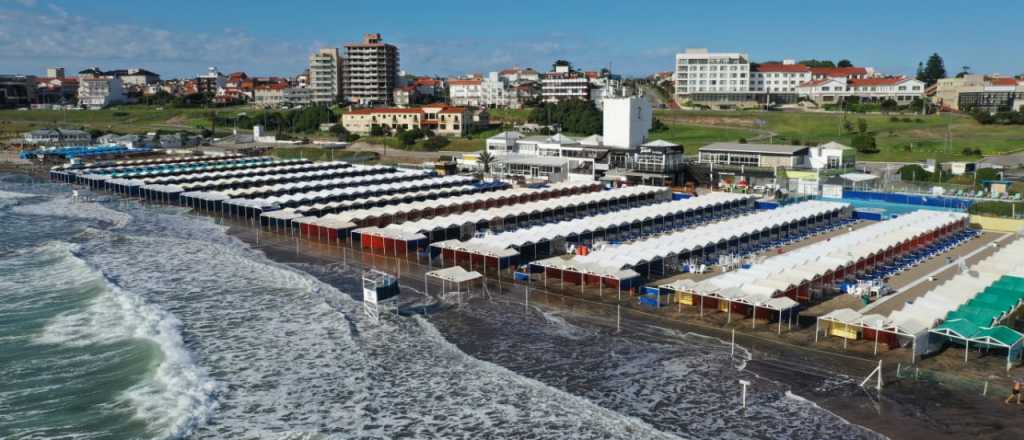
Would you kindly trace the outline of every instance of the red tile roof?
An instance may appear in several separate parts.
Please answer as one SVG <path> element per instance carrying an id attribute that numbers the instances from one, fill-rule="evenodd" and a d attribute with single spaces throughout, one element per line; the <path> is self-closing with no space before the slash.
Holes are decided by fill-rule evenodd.
<path id="1" fill-rule="evenodd" d="M 415 83 L 416 86 L 436 86 L 438 83 L 438 81 L 434 79 L 430 78 L 416 78 Z"/>
<path id="2" fill-rule="evenodd" d="M 770 64 L 762 64 L 757 66 L 753 71 L 760 72 L 777 72 L 800 73 L 811 72 L 810 68 L 801 64 L 786 64 L 772 63 Z"/>
<path id="3" fill-rule="evenodd" d="M 876 78 L 854 79 L 849 80 L 849 85 L 853 87 L 868 86 L 873 86 L 896 85 L 908 81 L 910 78 L 902 77 L 886 77 L 882 78 Z"/>
<path id="4" fill-rule="evenodd" d="M 862 67 L 848 67 L 844 68 L 811 68 L 811 72 L 815 75 L 820 75 L 834 77 L 844 77 L 860 75 L 865 75 L 868 73 L 866 68 Z"/>
<path id="5" fill-rule="evenodd" d="M 461 85 L 480 85 L 483 80 L 477 79 L 453 79 L 448 81 L 450 86 Z"/>
<path id="6" fill-rule="evenodd" d="M 361 115 L 382 114 L 380 113 L 393 114 L 424 114 L 422 108 L 364 108 L 360 109 L 354 109 L 347 114 Z"/>
<path id="7" fill-rule="evenodd" d="M 829 78 L 825 78 L 827 79 L 822 79 L 809 81 L 802 84 L 798 87 L 814 87 L 822 85 L 832 80 Z"/>
<path id="8" fill-rule="evenodd" d="M 447 107 L 440 111 L 439 113 L 459 113 L 459 114 L 463 113 L 467 110 L 466 109 L 462 107 Z"/>
<path id="9" fill-rule="evenodd" d="M 998 78 L 990 78 L 991 84 L 995 86 L 1016 86 L 1018 82 L 1015 78 L 1001 77 Z"/>

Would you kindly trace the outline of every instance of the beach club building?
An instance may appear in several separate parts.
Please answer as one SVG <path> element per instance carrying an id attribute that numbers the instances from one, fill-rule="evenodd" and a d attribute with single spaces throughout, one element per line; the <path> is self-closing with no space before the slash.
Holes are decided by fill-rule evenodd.
<path id="1" fill-rule="evenodd" d="M 850 218 L 852 210 L 848 204 L 818 201 L 808 201 L 729 219 L 715 223 L 596 250 L 585 255 L 576 255 L 568 259 L 559 257 L 543 259 L 530 263 L 530 273 L 541 274 L 546 283 L 548 279 L 582 285 L 627 289 L 641 286 L 649 280 L 659 279 L 704 264 L 716 264 L 721 257 L 746 255 L 838 226 Z"/>
<path id="2" fill-rule="evenodd" d="M 772 144 L 757 144 L 722 142 L 718 142 L 701 147 L 698 152 L 698 161 L 701 163 L 723 165 L 738 165 L 774 168 L 798 168 L 810 166 L 809 153 L 809 147 L 805 146 L 780 145 Z"/>
<path id="3" fill-rule="evenodd" d="M 936 286 L 922 296 L 885 315 L 873 312 L 868 308 L 857 311 L 850 309 L 839 309 L 819 317 L 816 331 L 820 334 L 854 340 L 872 341 L 877 352 L 879 343 L 891 348 L 911 346 L 912 363 L 920 356 L 936 352 L 950 346 L 964 348 L 964 362 L 969 362 L 971 350 L 1000 351 L 1005 352 L 1007 370 L 1024 360 L 1024 334 L 1013 329 L 1011 322 L 1024 304 L 1024 270 L 1018 262 L 1024 257 L 1024 240 L 1016 239 L 949 280 Z M 944 246 L 951 246 L 970 239 L 976 234 L 969 230 L 953 237 L 954 241 Z"/>
<path id="4" fill-rule="evenodd" d="M 661 202 L 559 222 L 492 234 L 467 240 L 447 240 L 431 244 L 431 258 L 440 260 L 442 266 L 456 264 L 470 270 L 481 269 L 486 273 L 488 269 L 501 270 L 529 263 L 536 260 L 562 255 L 577 247 L 582 250 L 591 247 L 598 242 L 613 242 L 633 240 L 652 235 L 700 225 L 749 212 L 754 209 L 754 200 L 751 196 L 729 193 L 712 193 L 705 196 Z"/>
<path id="5" fill-rule="evenodd" d="M 474 211 L 389 225 L 385 227 L 368 227 L 351 230 L 350 239 L 368 251 L 387 255 L 410 256 L 427 250 L 427 245 L 438 241 L 467 239 L 480 232 L 488 231 L 497 232 L 517 229 L 574 218 L 591 216 L 601 212 L 609 212 L 671 199 L 671 191 L 667 188 L 637 186 L 590 192 L 553 199 Z"/>
<path id="6" fill-rule="evenodd" d="M 749 268 L 743 268 L 698 282 L 683 280 L 658 286 L 663 292 L 674 294 L 680 303 L 699 307 L 701 311 L 717 309 L 728 314 L 729 320 L 734 315 L 744 317 L 773 318 L 764 305 L 776 298 L 786 297 L 802 306 L 817 303 L 842 290 L 843 286 L 856 280 L 876 280 L 914 264 L 921 259 L 922 253 L 936 243 L 946 243 L 959 237 L 968 226 L 968 217 L 961 213 L 938 211 L 919 210 L 896 218 L 880 222 L 767 259 Z M 759 309 L 768 316 L 757 315 Z"/>

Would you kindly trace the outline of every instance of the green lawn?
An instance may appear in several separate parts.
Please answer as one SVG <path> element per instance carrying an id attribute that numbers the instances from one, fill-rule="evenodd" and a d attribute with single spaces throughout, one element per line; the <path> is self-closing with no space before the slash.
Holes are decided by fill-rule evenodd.
<path id="1" fill-rule="evenodd" d="M 666 124 L 670 127 L 665 131 L 651 133 L 649 137 L 653 140 L 660 139 L 682 145 L 686 154 L 697 154 L 697 148 L 715 142 L 735 142 L 742 138 L 750 139 L 758 134 L 754 131 L 740 128 L 695 126 L 672 124 Z"/>
<path id="2" fill-rule="evenodd" d="M 878 115 L 846 114 L 845 118 L 856 126 L 858 119 L 864 118 L 868 123 L 868 130 L 874 132 L 880 153 L 868 155 L 861 154 L 857 157 L 862 160 L 901 161 L 914 161 L 932 158 L 942 161 L 957 160 L 977 160 L 978 156 L 964 156 L 961 151 L 966 148 L 979 148 L 985 156 L 1024 150 L 1024 126 L 983 126 L 969 116 L 952 114 L 923 116 L 911 114 Z M 692 129 L 697 142 L 703 141 L 702 130 L 709 127 L 745 129 L 752 133 L 759 129 L 774 132 L 774 142 L 789 144 L 793 141 L 820 143 L 834 140 L 849 145 L 853 136 L 843 129 L 843 115 L 831 113 L 775 112 L 700 112 L 676 110 L 658 110 L 655 116 L 671 127 L 672 134 L 679 130 L 679 137 Z M 951 145 L 947 148 L 945 144 L 947 125 L 951 134 Z M 900 118 L 899 122 L 890 121 L 891 115 Z M 903 122 L 903 118 L 909 118 L 911 122 Z M 689 152 L 691 146 L 683 142 Z M 677 142 L 677 138 L 665 138 Z M 760 127 L 757 120 L 764 121 Z M 712 136 L 705 139 L 716 140 Z"/>
<path id="3" fill-rule="evenodd" d="M 143 133 L 159 130 L 179 131 L 183 130 L 196 131 L 203 127 L 209 128 L 210 122 L 206 115 L 212 110 L 225 117 L 233 117 L 241 112 L 252 111 L 252 108 L 243 106 L 212 108 L 179 108 L 137 105 L 129 105 L 97 110 L 76 110 L 72 111 L 50 110 L 0 110 L 0 137 L 8 137 L 38 128 L 61 127 L 91 129 L 124 133 Z M 218 127 L 218 133 L 230 133 L 230 127 Z"/>

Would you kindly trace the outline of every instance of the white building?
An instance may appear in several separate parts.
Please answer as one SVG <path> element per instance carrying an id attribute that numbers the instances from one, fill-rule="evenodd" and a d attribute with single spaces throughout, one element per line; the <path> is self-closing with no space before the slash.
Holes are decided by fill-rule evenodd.
<path id="1" fill-rule="evenodd" d="M 518 90 L 496 72 L 491 72 L 488 76 L 482 79 L 453 79 L 448 81 L 449 89 L 449 98 L 452 105 L 459 106 L 470 106 L 494 108 L 520 108 L 521 104 L 518 94 Z"/>
<path id="2" fill-rule="evenodd" d="M 114 77 L 91 77 L 89 78 L 81 78 L 78 91 L 79 105 L 89 109 L 101 109 L 110 105 L 124 103 L 126 99 L 124 92 L 123 84 L 120 78 Z"/>
<path id="3" fill-rule="evenodd" d="M 819 104 L 825 104 L 836 103 L 850 97 L 856 97 L 863 101 L 879 101 L 892 100 L 901 105 L 908 105 L 916 98 L 924 97 L 925 84 L 913 78 L 901 77 L 880 77 L 857 79 L 850 79 L 843 77 L 828 77 L 823 79 L 813 80 L 799 86 L 797 90 L 799 95 Z"/>
<path id="4" fill-rule="evenodd" d="M 756 102 L 755 98 L 751 92 L 750 81 L 751 66 L 748 55 L 744 53 L 712 53 L 705 49 L 688 49 L 684 52 L 676 55 L 675 68 L 675 93 L 680 99 L 697 103 L 709 103 L 721 106 L 730 106 L 740 102 Z"/>
<path id="5" fill-rule="evenodd" d="M 343 95 L 343 61 L 338 48 L 323 48 L 309 57 L 309 88 L 312 93 L 312 103 L 332 105 Z"/>
<path id="6" fill-rule="evenodd" d="M 813 147 L 808 148 L 808 158 L 810 167 L 817 170 L 824 169 L 849 168 L 854 166 L 856 161 L 855 152 L 853 148 L 834 142 L 828 142 L 828 143 Z"/>
<path id="7" fill-rule="evenodd" d="M 553 67 L 553 71 L 546 73 L 541 76 L 541 93 L 542 99 L 546 102 L 557 102 L 572 99 L 581 99 L 586 100 L 590 99 L 590 81 L 585 72 L 574 70 L 570 63 L 556 63 Z"/>
<path id="8" fill-rule="evenodd" d="M 92 143 L 92 138 L 90 134 L 82 130 L 72 129 L 61 129 L 38 129 L 24 134 L 24 143 L 29 144 L 54 146 L 59 145 L 88 145 Z"/>
<path id="9" fill-rule="evenodd" d="M 780 103 L 789 103 L 797 100 L 799 86 L 810 81 L 812 77 L 812 69 L 804 65 L 797 64 L 792 60 L 785 60 L 780 64 L 762 64 L 752 67 L 750 74 L 750 91 L 764 95 L 767 102 Z"/>
<path id="10" fill-rule="evenodd" d="M 603 100 L 603 145 L 612 148 L 634 148 L 646 142 L 648 133 L 653 123 L 653 112 L 649 101 L 645 97 L 633 96 L 634 97 L 612 98 Z"/>

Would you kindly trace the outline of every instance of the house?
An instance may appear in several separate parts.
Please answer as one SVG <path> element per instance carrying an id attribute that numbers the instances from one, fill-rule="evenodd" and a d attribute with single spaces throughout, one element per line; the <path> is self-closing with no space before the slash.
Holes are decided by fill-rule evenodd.
<path id="1" fill-rule="evenodd" d="M 79 79 L 75 77 L 62 77 L 44 77 L 36 78 L 35 103 L 42 104 L 56 104 L 73 103 L 76 99 L 78 95 L 79 84 Z"/>
<path id="2" fill-rule="evenodd" d="M 24 134 L 24 143 L 29 144 L 50 146 L 71 145 L 88 145 L 92 143 L 92 136 L 86 131 L 75 129 L 66 129 L 54 128 L 52 129 L 38 129 Z"/>
<path id="3" fill-rule="evenodd" d="M 441 104 L 410 108 L 373 108 L 355 109 L 342 115 L 342 124 L 345 129 L 352 133 L 363 135 L 368 135 L 374 126 L 380 126 L 391 132 L 416 128 L 429 129 L 440 135 L 466 135 L 474 123 L 474 112 L 464 107 L 453 107 Z M 488 118 L 483 116 L 484 121 Z"/>
<path id="4" fill-rule="evenodd" d="M 123 103 L 127 101 L 121 79 L 117 77 L 107 76 L 92 76 L 86 77 L 82 76 L 80 80 L 78 92 L 78 102 L 79 106 L 90 109 L 101 109 L 110 105 Z"/>
<path id="5" fill-rule="evenodd" d="M 708 164 L 766 167 L 771 168 L 779 167 L 786 168 L 805 168 L 810 166 L 809 159 L 809 147 L 805 146 L 778 145 L 772 144 L 753 144 L 718 142 L 701 147 L 698 151 L 698 162 Z"/>
<path id="6" fill-rule="evenodd" d="M 394 97 L 393 97 L 395 105 L 401 107 L 406 107 L 416 102 L 420 96 L 415 85 L 410 84 L 405 86 L 394 88 Z"/>
<path id="7" fill-rule="evenodd" d="M 834 142 L 828 142 L 828 143 L 813 147 L 808 148 L 808 159 L 810 167 L 814 169 L 833 169 L 850 168 L 854 166 L 856 162 L 856 151 L 851 147 Z"/>
<path id="8" fill-rule="evenodd" d="M 840 77 L 829 77 L 813 80 L 800 85 L 797 89 L 799 96 L 820 104 L 836 103 L 851 97 L 855 97 L 862 101 L 879 102 L 889 100 L 894 101 L 901 105 L 909 105 L 916 98 L 923 98 L 925 91 L 925 84 L 917 79 L 901 76 L 891 77 L 850 78 Z"/>

